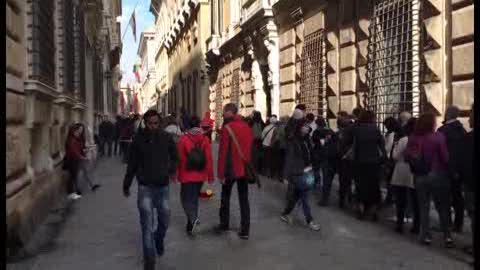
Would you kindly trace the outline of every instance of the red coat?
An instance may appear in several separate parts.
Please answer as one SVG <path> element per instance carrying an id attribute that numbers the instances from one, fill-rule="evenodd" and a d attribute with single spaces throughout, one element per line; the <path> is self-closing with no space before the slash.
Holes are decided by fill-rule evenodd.
<path id="1" fill-rule="evenodd" d="M 243 162 L 233 141 L 231 141 L 230 136 L 226 128 L 225 127 L 220 130 L 220 139 L 218 159 L 218 176 L 221 180 L 225 178 L 225 168 L 228 146 L 229 143 L 231 143 L 231 152 L 233 167 L 233 176 L 238 179 L 246 176 L 245 166 Z M 251 160 L 251 152 L 253 140 L 253 132 L 246 122 L 241 119 L 238 114 L 234 119 L 227 124 L 233 131 L 242 149 L 242 151 L 246 158 L 249 163 Z"/>
<path id="2" fill-rule="evenodd" d="M 177 144 L 177 148 L 179 157 L 179 162 L 177 168 L 177 178 L 180 183 L 205 182 L 206 181 L 213 182 L 213 168 L 211 144 L 208 138 L 202 134 L 195 135 L 188 133 L 181 136 Z M 203 141 L 201 144 L 204 150 L 205 155 L 206 159 L 206 165 L 204 171 L 187 171 L 186 166 L 187 157 L 190 150 L 194 147 L 194 143 L 201 142 L 199 141 Z"/>
<path id="3" fill-rule="evenodd" d="M 86 156 L 83 154 L 84 144 L 82 140 L 74 136 L 71 136 L 68 140 L 66 147 L 66 158 L 71 161 L 77 161 L 82 159 Z"/>

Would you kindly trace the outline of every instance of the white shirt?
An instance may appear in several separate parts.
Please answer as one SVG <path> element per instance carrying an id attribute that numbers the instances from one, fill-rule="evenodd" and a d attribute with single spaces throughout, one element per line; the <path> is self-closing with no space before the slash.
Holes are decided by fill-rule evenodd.
<path id="1" fill-rule="evenodd" d="M 311 122 L 309 125 L 310 129 L 311 127 L 310 137 L 313 136 L 313 132 L 318 128 L 317 124 L 315 122 Z"/>

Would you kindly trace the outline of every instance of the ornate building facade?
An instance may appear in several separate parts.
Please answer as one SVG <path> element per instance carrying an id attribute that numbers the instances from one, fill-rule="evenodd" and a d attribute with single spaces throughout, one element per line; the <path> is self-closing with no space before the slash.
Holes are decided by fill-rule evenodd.
<path id="1" fill-rule="evenodd" d="M 7 10 L 6 22 L 7 26 L 6 37 L 7 54 L 6 69 L 7 124 L 6 141 L 7 147 L 6 158 L 7 250 L 7 255 L 14 253 L 25 244 L 53 205 L 61 196 L 65 196 L 65 184 L 61 166 L 64 154 L 64 143 L 69 125 L 75 122 L 82 122 L 93 131 L 97 119 L 114 113 L 114 90 L 118 88 L 119 73 L 118 64 L 121 50 L 120 27 L 115 18 L 121 14 L 121 4 L 119 0 L 89 1 L 35 0 L 29 1 L 7 0 L 6 4 Z"/>
<path id="2" fill-rule="evenodd" d="M 183 1 L 179 0 L 161 1 L 151 1 L 151 10 L 156 19 L 158 48 L 156 53 L 157 71 L 157 88 L 160 93 L 159 106 L 164 113 L 179 113 L 181 108 L 185 108 L 190 114 L 202 115 L 208 108 L 208 80 L 206 76 L 205 48 L 206 40 L 209 36 L 210 20 L 209 4 L 207 0 L 189 0 Z M 168 65 L 163 64 L 168 60 Z"/>
<path id="3" fill-rule="evenodd" d="M 156 92 L 155 85 L 157 80 L 156 76 L 155 55 L 155 27 L 151 26 L 143 32 L 141 34 L 139 46 L 138 51 L 138 55 L 140 59 L 141 64 L 139 69 L 140 71 L 139 94 L 140 108 L 140 112 L 143 113 L 151 108 L 156 108 L 158 96 Z"/>
<path id="4" fill-rule="evenodd" d="M 415 115 L 427 110 L 436 112 L 440 121 L 447 106 L 455 103 L 462 111 L 462 121 L 465 121 L 473 101 L 473 32 L 473 0 L 442 1 L 432 0 L 337 0 L 333 1 L 253 0 L 220 0 L 211 2 L 211 35 L 207 41 L 210 87 L 209 108 L 215 112 L 217 123 L 221 120 L 221 106 L 229 102 L 237 103 L 242 114 L 249 114 L 253 109 L 260 111 L 264 117 L 269 114 L 290 115 L 295 105 L 301 103 L 306 104 L 307 110 L 328 119 L 330 126 L 335 127 L 335 118 L 339 111 L 351 112 L 354 107 L 368 107 L 376 112 L 378 121 L 408 110 Z"/>

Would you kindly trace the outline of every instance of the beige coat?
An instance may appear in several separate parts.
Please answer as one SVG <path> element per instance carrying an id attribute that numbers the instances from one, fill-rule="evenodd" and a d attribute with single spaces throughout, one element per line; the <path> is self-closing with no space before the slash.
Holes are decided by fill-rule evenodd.
<path id="1" fill-rule="evenodd" d="M 407 162 L 405 162 L 404 155 L 408 141 L 408 137 L 406 136 L 401 138 L 398 142 L 394 147 L 392 155 L 394 160 L 396 161 L 392 177 L 391 185 L 400 186 L 404 186 L 414 188 L 414 177 Z"/>

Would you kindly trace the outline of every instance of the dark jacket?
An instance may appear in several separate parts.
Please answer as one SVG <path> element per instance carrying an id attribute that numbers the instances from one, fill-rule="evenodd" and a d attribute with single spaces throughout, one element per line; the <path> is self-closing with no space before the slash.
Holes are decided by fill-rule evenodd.
<path id="1" fill-rule="evenodd" d="M 312 147 L 308 139 L 300 138 L 296 136 L 287 142 L 286 154 L 285 159 L 284 175 L 288 177 L 295 176 L 299 176 L 303 174 L 305 168 L 312 165 L 311 158 Z"/>
<path id="2" fill-rule="evenodd" d="M 357 163 L 379 163 L 386 157 L 385 142 L 383 137 L 380 131 L 374 123 L 359 123 L 353 125 L 349 136 L 346 138 L 348 146 L 355 142 L 354 157 L 354 161 Z"/>
<path id="3" fill-rule="evenodd" d="M 104 121 L 100 124 L 99 129 L 99 136 L 102 138 L 112 140 L 110 139 L 114 139 L 115 133 L 115 127 L 113 123 L 109 121 Z"/>
<path id="4" fill-rule="evenodd" d="M 130 149 L 127 170 L 124 180 L 124 188 L 129 188 L 133 180 L 135 176 L 139 184 L 150 186 L 164 186 L 169 184 L 169 176 L 175 174 L 178 161 L 178 157 L 177 148 L 173 140 L 170 135 L 162 130 L 158 130 L 154 132 L 146 132 L 138 133 L 134 138 Z"/>
<path id="5" fill-rule="evenodd" d="M 461 176 L 464 180 L 465 186 L 465 191 L 476 192 L 476 186 L 473 166 L 474 160 L 475 145 L 474 144 L 474 131 L 472 130 L 466 134 L 462 142 L 462 147 L 461 147 L 463 155 L 461 157 L 462 170 L 461 171 Z"/>
<path id="6" fill-rule="evenodd" d="M 448 166 L 451 173 L 459 173 L 462 167 L 462 155 L 464 154 L 462 150 L 462 142 L 465 136 L 466 132 L 461 122 L 457 120 L 450 123 L 445 124 L 437 130 L 444 135 L 446 139 L 449 156 L 449 162 Z"/>
<path id="7" fill-rule="evenodd" d="M 316 167 L 322 162 L 328 161 L 335 162 L 336 158 L 337 149 L 336 148 L 336 135 L 331 129 L 324 127 L 319 127 L 313 132 L 312 137 L 312 141 L 314 145 L 313 149 L 312 160 L 314 167 Z"/>

